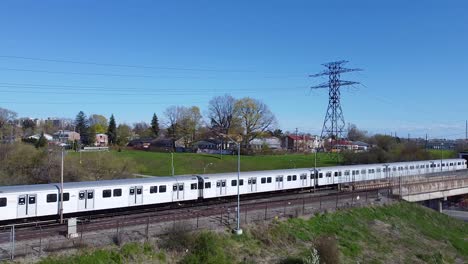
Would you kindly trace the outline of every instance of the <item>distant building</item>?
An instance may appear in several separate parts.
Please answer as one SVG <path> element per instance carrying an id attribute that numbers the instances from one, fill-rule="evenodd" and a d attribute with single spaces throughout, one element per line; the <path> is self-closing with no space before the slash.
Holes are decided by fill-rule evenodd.
<path id="1" fill-rule="evenodd" d="M 55 142 L 56 141 L 64 143 L 71 141 L 79 141 L 80 139 L 80 134 L 76 132 L 72 131 L 64 130 L 59 130 L 59 131 L 53 134 L 53 138 Z"/>
<path id="2" fill-rule="evenodd" d="M 271 150 L 280 150 L 282 149 L 281 145 L 281 141 L 279 138 L 275 137 L 271 137 L 267 138 L 256 138 L 251 141 L 250 144 L 251 149 L 256 150 L 261 150 L 265 147 L 266 147 Z"/>
<path id="3" fill-rule="evenodd" d="M 321 147 L 322 147 L 323 143 L 322 142 L 318 136 L 298 135 L 286 135 L 282 140 L 282 147 L 285 149 L 296 152 L 310 152 Z"/>
<path id="4" fill-rule="evenodd" d="M 108 146 L 108 136 L 107 134 L 99 133 L 100 134 L 96 134 L 96 139 L 94 145 L 98 147 L 103 147 Z"/>

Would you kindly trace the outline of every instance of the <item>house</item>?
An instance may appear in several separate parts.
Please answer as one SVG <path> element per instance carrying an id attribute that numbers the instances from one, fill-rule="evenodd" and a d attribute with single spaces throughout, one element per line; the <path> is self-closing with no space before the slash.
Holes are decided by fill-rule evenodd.
<path id="1" fill-rule="evenodd" d="M 285 149 L 286 149 L 290 151 L 301 152 L 309 152 L 315 149 L 319 148 L 323 145 L 323 141 L 317 136 L 299 135 L 287 135 L 282 139 L 282 143 L 281 146 Z"/>
<path id="2" fill-rule="evenodd" d="M 29 136 L 28 139 L 32 139 L 39 140 L 39 139 L 41 136 L 41 134 L 34 134 L 36 135 Z M 45 134 L 44 132 L 44 136 L 47 141 L 51 141 L 53 140 L 53 136 L 48 134 Z"/>
<path id="3" fill-rule="evenodd" d="M 198 141 L 193 144 L 193 149 L 198 153 L 220 154 L 231 154 L 233 153 L 233 149 L 235 149 L 236 143 L 232 141 L 223 141 L 219 139 L 215 139 L 211 138 L 210 139 L 206 139 Z M 226 145 L 228 149 L 223 149 L 223 144 L 226 148 Z"/>
<path id="4" fill-rule="evenodd" d="M 252 140 L 249 144 L 250 144 L 251 149 L 256 150 L 261 150 L 265 147 L 267 147 L 272 150 L 280 150 L 282 149 L 281 145 L 281 141 L 279 138 L 275 137 L 270 137 L 268 138 L 256 138 Z"/>
<path id="5" fill-rule="evenodd" d="M 94 144 L 95 146 L 99 146 L 103 147 L 108 145 L 108 135 L 103 133 L 98 133 L 100 134 L 96 134 L 96 139 Z"/>
<path id="6" fill-rule="evenodd" d="M 334 143 L 332 151 L 335 152 L 339 152 L 343 150 L 348 150 L 352 151 L 357 152 L 367 151 L 370 147 L 370 145 L 364 142 L 360 141 L 359 141 L 338 140 Z"/>
<path id="7" fill-rule="evenodd" d="M 71 141 L 79 141 L 80 139 L 80 134 L 76 132 L 72 131 L 64 130 L 59 130 L 59 131 L 53 134 L 53 139 L 56 141 L 64 143 Z"/>

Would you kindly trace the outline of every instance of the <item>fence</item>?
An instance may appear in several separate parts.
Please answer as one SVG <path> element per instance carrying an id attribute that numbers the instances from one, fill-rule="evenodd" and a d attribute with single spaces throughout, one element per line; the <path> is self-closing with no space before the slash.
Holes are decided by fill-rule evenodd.
<path id="1" fill-rule="evenodd" d="M 220 205 L 215 208 L 209 207 L 202 209 L 193 208 L 180 213 L 162 213 L 155 215 L 143 217 L 129 216 L 110 220 L 93 222 L 79 221 L 77 225 L 77 237 L 70 239 L 65 237 L 65 227 L 60 231 L 51 232 L 39 225 L 27 231 L 20 230 L 14 226 L 5 227 L 0 232 L 0 259 L 9 259 L 35 257 L 40 257 L 60 251 L 90 247 L 98 247 L 113 244 L 120 245 L 133 241 L 147 241 L 179 231 L 212 230 L 221 229 L 233 229 L 236 225 L 236 206 L 231 203 Z M 343 193 L 332 196 L 303 195 L 301 198 L 263 203 L 251 203 L 241 204 L 240 222 L 243 227 L 275 219 L 295 217 L 367 205 L 371 203 L 383 204 L 392 202 L 377 191 L 366 191 L 364 192 Z M 27 237 L 30 232 L 34 238 L 29 240 L 22 240 Z"/>

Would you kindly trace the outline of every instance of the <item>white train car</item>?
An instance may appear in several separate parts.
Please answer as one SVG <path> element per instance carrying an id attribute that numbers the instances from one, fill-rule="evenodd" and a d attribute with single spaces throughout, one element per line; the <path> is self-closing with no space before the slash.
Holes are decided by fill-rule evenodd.
<path id="1" fill-rule="evenodd" d="M 176 177 L 159 177 L 139 179 L 129 179 L 65 183 L 64 185 L 63 214 L 91 211 L 112 209 L 135 206 L 170 203 L 174 202 L 195 200 L 199 198 L 198 185 L 198 178 L 195 176 L 180 176 Z M 54 215 L 58 215 L 60 211 L 60 184 L 43 184 L 39 185 L 7 186 L 0 187 L 0 221 L 5 220 L 27 218 Z"/>
<path id="2" fill-rule="evenodd" d="M 311 173 L 310 169 L 289 169 L 285 170 L 254 171 L 246 172 L 241 172 L 239 179 L 239 194 L 249 194 L 294 189 L 311 187 L 314 183 L 313 179 L 310 177 Z M 203 198 L 206 199 L 220 197 L 237 195 L 237 172 L 231 173 L 211 174 L 199 175 L 204 181 Z"/>

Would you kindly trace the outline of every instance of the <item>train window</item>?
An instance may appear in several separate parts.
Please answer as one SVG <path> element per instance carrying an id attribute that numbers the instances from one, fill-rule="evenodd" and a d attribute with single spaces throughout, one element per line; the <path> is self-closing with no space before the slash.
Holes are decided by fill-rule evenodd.
<path id="1" fill-rule="evenodd" d="M 87 199 L 93 199 L 94 193 L 92 192 L 88 192 L 87 195 Z"/>
<path id="2" fill-rule="evenodd" d="M 408 166 L 404 166 L 406 167 L 403 169 L 408 170 Z"/>
<path id="3" fill-rule="evenodd" d="M 362 169 L 361 172 L 361 174 L 366 174 L 366 170 L 364 169 Z"/>
<path id="4" fill-rule="evenodd" d="M 218 187 L 222 186 L 221 185 L 221 182 L 219 180 L 216 185 Z"/>
<path id="5" fill-rule="evenodd" d="M 292 180 L 292 176 L 290 175 L 287 176 L 287 181 L 291 181 Z"/>
<path id="6" fill-rule="evenodd" d="M 447 165 L 444 163 L 442 163 L 442 167 L 445 167 Z"/>
<path id="7" fill-rule="evenodd" d="M 379 173 L 382 171 L 380 170 L 382 169 L 378 168 L 375 170 Z"/>
<path id="8" fill-rule="evenodd" d="M 85 193 L 84 192 L 80 192 L 79 195 L 79 200 L 83 200 L 85 197 Z"/>
<path id="9" fill-rule="evenodd" d="M 437 164 L 437 167 L 440 167 L 440 164 Z"/>
<path id="10" fill-rule="evenodd" d="M 336 177 L 338 176 L 338 172 L 336 170 L 334 173 L 335 178 Z"/>
<path id="11" fill-rule="evenodd" d="M 283 182 L 283 176 L 280 176 L 279 178 L 279 182 Z M 295 176 L 295 175 L 294 174 L 294 176 Z"/>
<path id="12" fill-rule="evenodd" d="M 113 196 L 116 197 L 120 197 L 122 194 L 122 189 L 114 189 L 113 192 Z"/>
<path id="13" fill-rule="evenodd" d="M 323 178 L 323 173 L 319 173 L 319 178 Z"/>
<path id="14" fill-rule="evenodd" d="M 221 183 L 221 187 L 225 187 L 226 185 L 226 181 L 222 181 Z"/>
<path id="15" fill-rule="evenodd" d="M 293 178 L 292 176 L 293 181 L 296 181 L 297 179 L 297 175 L 293 175 Z"/>
<path id="16" fill-rule="evenodd" d="M 49 194 L 46 196 L 47 202 L 48 203 L 57 202 L 57 194 Z"/>
<path id="17" fill-rule="evenodd" d="M 29 196 L 29 199 L 28 204 L 35 204 L 36 202 L 36 197 L 34 196 Z"/>
<path id="18" fill-rule="evenodd" d="M 197 188 L 197 183 L 192 183 L 191 186 L 191 190 L 196 190 Z"/>
<path id="19" fill-rule="evenodd" d="M 173 191 L 177 191 L 177 185 L 175 183 L 173 186 Z"/>
<path id="20" fill-rule="evenodd" d="M 160 185 L 159 188 L 159 193 L 163 193 L 166 192 L 166 185 Z"/>
<path id="21" fill-rule="evenodd" d="M 179 186 L 179 191 L 183 191 L 184 189 L 184 185 L 183 184 L 179 184 L 178 188 Z"/>
<path id="22" fill-rule="evenodd" d="M 252 178 L 252 184 L 256 184 L 256 178 Z"/>
<path id="23" fill-rule="evenodd" d="M 267 177 L 267 183 L 271 183 L 272 182 L 272 178 L 271 177 Z"/>
<path id="24" fill-rule="evenodd" d="M 105 189 L 107 190 L 103 190 L 103 195 L 102 193 L 103 198 L 107 198 L 111 197 L 112 191 L 111 193 L 111 189 Z"/>
<path id="25" fill-rule="evenodd" d="M 457 165 L 461 165 L 461 162 L 458 162 Z"/>
<path id="26" fill-rule="evenodd" d="M 277 182 L 279 182 L 279 177 L 276 177 L 275 180 Z"/>
<path id="27" fill-rule="evenodd" d="M 237 186 L 237 181 L 236 180 L 232 180 L 231 182 L 231 186 Z"/>
<path id="28" fill-rule="evenodd" d="M 266 178 L 261 178 L 261 183 L 264 184 L 266 183 Z"/>
<path id="29" fill-rule="evenodd" d="M 7 198 L 0 198 L 0 207 L 6 207 L 7 205 Z"/>
<path id="30" fill-rule="evenodd" d="M 131 194 L 129 195 L 134 195 L 135 193 L 135 189 L 134 188 L 130 188 L 129 193 Z"/>
<path id="31" fill-rule="evenodd" d="M 243 186 L 244 182 L 243 178 L 242 180 L 241 178 L 239 181 L 239 186 Z"/>
<path id="32" fill-rule="evenodd" d="M 393 167 L 393 171 L 396 171 L 396 167 Z"/>
<path id="33" fill-rule="evenodd" d="M 64 202 L 67 201 L 69 201 L 69 193 L 63 193 Z M 58 198 L 60 202 L 61 197 L 60 199 L 60 194 Z"/>
<path id="34" fill-rule="evenodd" d="M 344 171 L 344 175 L 347 176 L 351 175 L 350 174 L 350 172 L 351 171 L 348 170 Z"/>
<path id="35" fill-rule="evenodd" d="M 252 181 L 249 177 L 248 181 L 248 185 L 252 184 Z"/>
<path id="36" fill-rule="evenodd" d="M 25 203 L 25 197 L 19 197 L 18 202 L 19 205 L 24 205 Z"/>
<path id="37" fill-rule="evenodd" d="M 331 177 L 332 175 L 332 173 L 330 172 L 326 172 L 326 177 Z"/>
<path id="38" fill-rule="evenodd" d="M 150 186 L 150 193 L 152 194 L 153 193 L 157 193 L 158 188 L 157 190 L 158 187 L 156 186 Z"/>
<path id="39" fill-rule="evenodd" d="M 211 182 L 205 182 L 205 189 L 207 189 L 211 188 Z"/>

